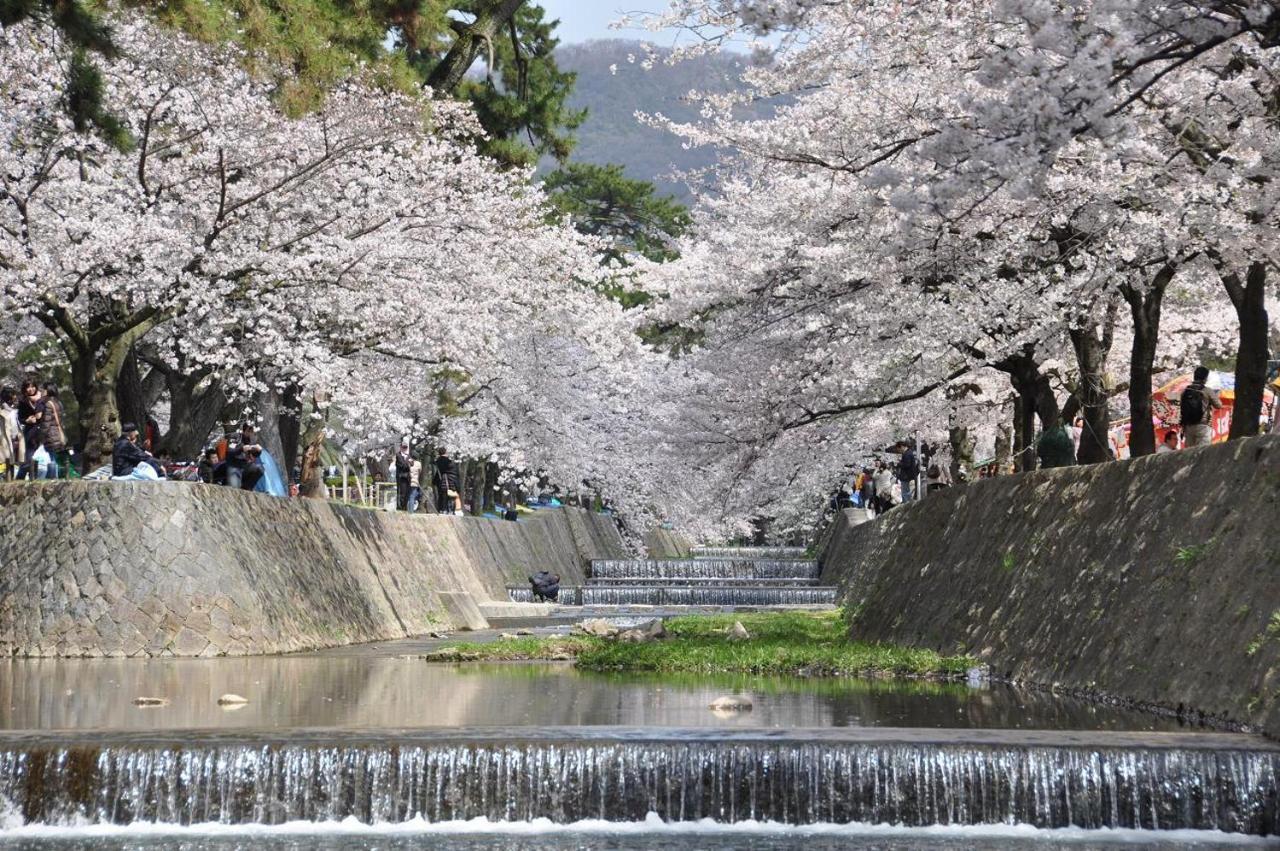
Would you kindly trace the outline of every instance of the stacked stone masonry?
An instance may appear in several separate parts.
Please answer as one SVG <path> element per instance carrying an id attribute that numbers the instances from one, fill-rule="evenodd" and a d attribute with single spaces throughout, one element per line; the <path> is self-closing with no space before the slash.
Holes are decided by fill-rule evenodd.
<path id="1" fill-rule="evenodd" d="M 996 674 L 1015 680 L 1242 722 L 1280 736 L 1280 462 L 1280 437 L 1265 437 L 1120 462 L 1039 472 L 971 483 L 894 510 L 871 523 L 858 511 L 847 511 L 827 536 L 822 549 L 823 583 L 838 585 L 854 637 L 977 655 L 991 664 Z"/>
<path id="2" fill-rule="evenodd" d="M 547 509 L 518 522 L 378 512 L 321 501 L 284 500 L 222 488 L 165 483 L 54 482 L 0 486 L 0 653 L 28 656 L 205 656 L 284 652 L 410 636 L 453 626 L 438 594 L 463 591 L 479 602 L 506 598 L 506 586 L 543 567 L 558 572 L 567 583 L 582 583 L 588 560 L 628 555 L 612 518 L 575 509 Z"/>

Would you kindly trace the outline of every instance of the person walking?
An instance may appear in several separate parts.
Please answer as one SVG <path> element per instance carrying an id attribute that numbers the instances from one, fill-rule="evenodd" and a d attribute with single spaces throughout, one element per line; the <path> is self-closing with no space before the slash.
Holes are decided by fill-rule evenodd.
<path id="1" fill-rule="evenodd" d="M 1224 407 L 1217 392 L 1206 386 L 1209 375 L 1208 367 L 1197 366 L 1193 374 L 1193 380 L 1182 392 L 1179 397 L 1180 417 L 1186 448 L 1209 445 L 1213 438 L 1211 425 L 1212 411 Z"/>
<path id="2" fill-rule="evenodd" d="M 878 460 L 873 478 L 874 501 L 875 513 L 878 516 L 886 512 L 893 507 L 893 495 L 895 491 L 893 474 L 886 463 L 882 460 Z"/>
<path id="3" fill-rule="evenodd" d="M 70 459 L 67 450 L 67 443 L 64 425 L 63 409 L 56 386 L 47 382 L 44 386 L 44 405 L 41 421 L 41 442 L 50 459 L 46 478 L 57 478 L 65 474 L 69 476 Z"/>
<path id="4" fill-rule="evenodd" d="M 407 442 L 402 442 L 394 459 L 394 464 L 397 498 L 397 511 L 409 511 L 409 494 L 411 486 L 411 474 L 412 460 Z"/>
<path id="5" fill-rule="evenodd" d="M 14 480 L 25 459 L 25 446 L 17 412 L 18 394 L 13 387 L 4 387 L 0 392 L 0 463 L 4 463 L 4 479 L 8 481 Z"/>

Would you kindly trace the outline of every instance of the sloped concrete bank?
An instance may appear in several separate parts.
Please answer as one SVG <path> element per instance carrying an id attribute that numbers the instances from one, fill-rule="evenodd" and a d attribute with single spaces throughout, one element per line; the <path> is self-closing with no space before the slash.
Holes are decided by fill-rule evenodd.
<path id="1" fill-rule="evenodd" d="M 0 485 L 0 654 L 43 656 L 206 656 L 283 652 L 402 637 L 461 624 L 460 604 L 506 598 L 505 585 L 544 567 L 560 573 L 566 583 L 582 583 L 588 559 L 625 557 L 626 551 L 612 518 L 575 509 L 547 509 L 519 522 L 377 512 L 322 501 L 277 499 L 223 488 L 177 484 L 60 482 Z"/>
<path id="2" fill-rule="evenodd" d="M 1267 437 L 1136 460 L 977 481 L 895 510 L 867 524 L 854 511 L 839 520 L 822 549 L 823 582 L 839 585 L 853 635 L 863 639 L 974 654 L 990 663 L 998 675 L 1018 681 L 1100 695 L 1248 724 L 1280 736 L 1280 440 Z"/>

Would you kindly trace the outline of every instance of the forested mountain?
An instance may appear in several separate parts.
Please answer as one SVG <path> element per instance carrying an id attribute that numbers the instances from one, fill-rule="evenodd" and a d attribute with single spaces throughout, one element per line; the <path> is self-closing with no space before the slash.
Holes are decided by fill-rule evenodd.
<path id="1" fill-rule="evenodd" d="M 682 182 L 671 178 L 672 172 L 702 169 L 715 161 L 715 152 L 708 148 L 684 150 L 678 138 L 662 130 L 644 126 L 635 119 L 635 112 L 660 113 L 678 121 L 693 120 L 697 109 L 683 100 L 690 90 L 725 91 L 734 86 L 745 58 L 731 55 L 705 56 L 670 65 L 657 63 L 647 71 L 641 64 L 645 55 L 639 42 L 627 40 L 598 40 L 559 47 L 554 55 L 561 70 L 577 72 L 576 86 L 568 102 L 575 109 L 586 108 L 589 116 L 577 131 L 578 141 L 571 160 L 598 164 L 621 163 L 628 177 L 654 181 L 660 192 L 670 192 L 686 203 L 690 197 L 689 188 Z"/>

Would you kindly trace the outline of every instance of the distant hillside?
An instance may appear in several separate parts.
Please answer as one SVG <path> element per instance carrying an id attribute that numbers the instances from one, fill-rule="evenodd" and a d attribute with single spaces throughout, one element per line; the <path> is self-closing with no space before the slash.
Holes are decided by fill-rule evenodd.
<path id="1" fill-rule="evenodd" d="M 687 186 L 666 179 L 672 172 L 704 168 L 716 160 L 712 149 L 683 150 L 679 137 L 637 123 L 635 112 L 659 113 L 678 121 L 690 121 L 697 117 L 696 107 L 682 100 L 689 91 L 730 91 L 735 87 L 744 59 L 727 55 L 699 57 L 670 66 L 659 63 L 647 71 L 640 63 L 645 55 L 639 42 L 624 40 L 601 40 L 559 47 L 555 57 L 560 68 L 578 73 L 575 92 L 570 101 L 574 108 L 587 108 L 590 114 L 578 132 L 578 142 L 571 159 L 582 162 L 623 164 L 628 177 L 654 181 L 662 192 L 673 194 L 687 204 L 691 196 Z M 628 62 L 628 54 L 635 56 L 635 63 Z M 616 65 L 616 73 L 611 73 L 610 65 Z"/>

